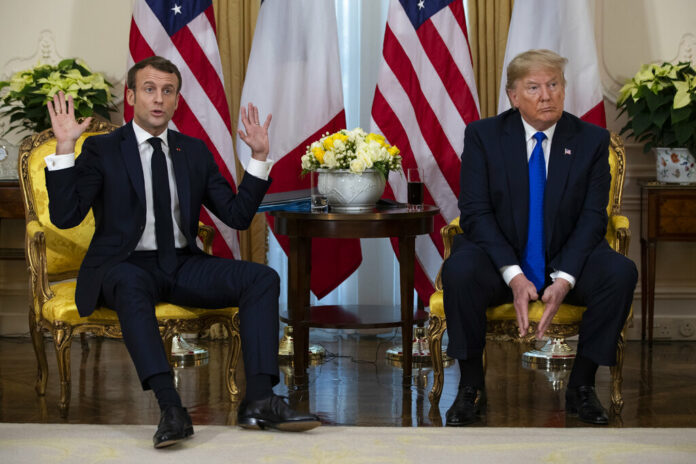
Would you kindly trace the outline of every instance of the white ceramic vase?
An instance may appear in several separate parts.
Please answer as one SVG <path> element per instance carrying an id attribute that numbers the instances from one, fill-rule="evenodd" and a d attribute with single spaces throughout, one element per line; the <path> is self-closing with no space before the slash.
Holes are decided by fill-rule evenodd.
<path id="1" fill-rule="evenodd" d="M 358 212 L 372 209 L 384 192 L 386 181 L 379 171 L 372 169 L 365 170 L 362 174 L 356 174 L 346 169 L 319 169 L 318 187 L 319 193 L 327 195 L 330 211 L 343 212 Z"/>
<path id="2" fill-rule="evenodd" d="M 656 173 L 658 182 L 683 184 L 696 182 L 696 161 L 692 153 L 687 148 L 679 148 L 655 147 L 656 157 Z"/>

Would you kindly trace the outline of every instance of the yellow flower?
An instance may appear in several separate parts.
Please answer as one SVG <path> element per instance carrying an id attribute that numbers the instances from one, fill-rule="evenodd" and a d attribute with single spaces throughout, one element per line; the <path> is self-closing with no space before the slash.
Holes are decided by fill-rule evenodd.
<path id="1" fill-rule="evenodd" d="M 391 146 L 388 150 L 389 154 L 393 157 L 396 156 L 400 154 L 400 150 L 395 146 Z"/>
<path id="2" fill-rule="evenodd" d="M 314 156 L 320 164 L 323 163 L 324 156 L 325 152 L 321 147 L 315 147 L 311 149 Z"/>

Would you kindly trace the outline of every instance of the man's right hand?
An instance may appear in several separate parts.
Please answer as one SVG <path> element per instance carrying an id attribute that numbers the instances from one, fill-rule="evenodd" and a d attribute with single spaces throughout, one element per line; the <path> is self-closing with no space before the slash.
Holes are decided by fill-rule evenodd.
<path id="1" fill-rule="evenodd" d="M 92 119 L 91 117 L 86 118 L 80 125 L 76 120 L 74 113 L 74 104 L 72 96 L 68 95 L 67 102 L 63 91 L 59 91 L 53 98 L 53 102 L 48 101 L 47 105 L 53 131 L 57 142 L 56 151 L 56 155 L 75 153 L 75 144 L 78 138 L 84 133 Z"/>
<path id="2" fill-rule="evenodd" d="M 527 333 L 529 328 L 529 321 L 528 312 L 529 302 L 538 299 L 538 294 L 536 288 L 533 283 L 526 278 L 524 274 L 520 273 L 510 280 L 509 285 L 513 293 L 513 302 L 516 313 L 519 333 L 520 337 L 524 337 Z"/>

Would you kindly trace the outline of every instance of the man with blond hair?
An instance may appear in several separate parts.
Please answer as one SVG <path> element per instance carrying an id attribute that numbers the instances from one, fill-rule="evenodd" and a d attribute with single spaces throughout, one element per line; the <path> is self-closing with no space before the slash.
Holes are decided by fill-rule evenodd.
<path id="1" fill-rule="evenodd" d="M 444 307 L 448 324 L 449 342 L 448 355 L 458 360 L 461 373 L 458 395 L 446 416 L 447 425 L 456 426 L 474 423 L 485 408 L 485 387 L 482 361 L 486 330 L 486 308 L 513 301 L 520 335 L 526 335 L 529 329 L 528 302 L 541 299 L 545 304 L 545 311 L 537 327 L 536 336 L 542 338 L 562 302 L 587 306 L 581 322 L 577 354 L 566 391 L 566 411 L 589 423 L 608 424 L 607 413 L 597 398 L 594 386 L 598 365 L 615 365 L 618 338 L 629 312 L 637 277 L 635 263 L 611 249 L 604 237 L 608 220 L 606 210 L 611 179 L 608 161 L 609 132 L 564 112 L 566 59 L 549 50 L 530 50 L 515 57 L 508 66 L 506 89 L 513 108 L 497 116 L 474 122 L 466 128 L 461 167 L 459 206 L 463 233 L 455 237 L 451 254 L 443 266 Z"/>

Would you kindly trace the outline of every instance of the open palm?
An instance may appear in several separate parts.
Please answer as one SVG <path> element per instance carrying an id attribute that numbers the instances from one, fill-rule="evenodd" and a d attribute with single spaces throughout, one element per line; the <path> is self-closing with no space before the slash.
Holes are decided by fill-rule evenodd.
<path id="1" fill-rule="evenodd" d="M 72 96 L 68 96 L 66 101 L 65 94 L 61 91 L 53 96 L 53 101 L 47 102 L 47 105 L 52 127 L 57 143 L 56 153 L 59 154 L 74 152 L 74 146 L 75 142 L 84 132 L 91 121 L 91 117 L 86 118 L 82 123 L 78 123 L 74 114 L 74 104 Z"/>

